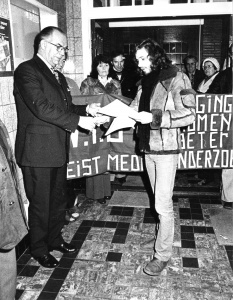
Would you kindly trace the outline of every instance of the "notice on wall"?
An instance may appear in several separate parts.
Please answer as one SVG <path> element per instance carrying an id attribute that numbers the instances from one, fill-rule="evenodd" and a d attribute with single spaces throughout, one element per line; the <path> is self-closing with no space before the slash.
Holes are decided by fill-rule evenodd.
<path id="1" fill-rule="evenodd" d="M 0 18 L 0 76 L 8 76 L 13 75 L 13 63 L 12 46 L 11 37 L 10 24 L 9 20 L 2 18 Z"/>
<path id="2" fill-rule="evenodd" d="M 179 158 L 178 169 L 198 169 L 203 168 L 207 169 L 216 168 L 233 168 L 233 153 L 232 136 L 233 132 L 232 119 L 232 109 L 233 95 L 203 95 L 196 95 L 196 119 L 194 123 L 187 127 L 181 129 L 181 143 L 182 153 L 179 154 Z M 70 158 L 68 167 L 67 178 L 71 179 L 94 175 L 103 173 L 107 171 L 124 172 L 139 172 L 143 171 L 143 162 L 142 157 L 137 151 L 137 146 L 135 136 L 135 132 L 133 128 L 126 128 L 112 133 L 106 136 L 106 128 L 102 126 L 97 128 L 91 133 L 87 133 L 86 131 L 78 130 L 71 134 L 70 151 Z M 91 102 L 99 101 L 103 103 L 101 99 L 101 95 L 91 97 Z M 114 101 L 114 97 L 107 96 L 109 102 Z M 104 102 L 107 106 L 106 96 Z M 87 96 L 85 96 L 85 101 L 87 100 Z"/>

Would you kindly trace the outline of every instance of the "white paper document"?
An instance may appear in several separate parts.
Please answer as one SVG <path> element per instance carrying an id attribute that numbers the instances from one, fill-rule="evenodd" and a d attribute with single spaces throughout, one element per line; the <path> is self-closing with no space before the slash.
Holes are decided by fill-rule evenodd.
<path id="1" fill-rule="evenodd" d="M 109 116 L 113 117 L 115 118 L 112 123 L 111 125 L 105 134 L 106 135 L 107 135 L 113 132 L 121 129 L 126 128 L 132 127 L 133 128 L 136 122 L 135 119 L 137 119 L 138 112 L 131 108 L 127 105 L 120 101 L 120 100 L 117 99 L 115 100 L 109 104 L 101 108 L 100 107 L 99 113 Z"/>

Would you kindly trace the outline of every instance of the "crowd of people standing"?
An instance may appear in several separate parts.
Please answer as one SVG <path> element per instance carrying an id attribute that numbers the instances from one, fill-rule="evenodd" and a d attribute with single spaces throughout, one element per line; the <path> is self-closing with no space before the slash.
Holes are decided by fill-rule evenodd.
<path id="1" fill-rule="evenodd" d="M 142 154 L 154 201 L 154 205 L 159 217 L 159 226 L 153 243 L 154 251 L 153 259 L 144 266 L 144 272 L 151 276 L 158 276 L 166 266 L 171 257 L 174 234 L 174 215 L 172 198 L 179 154 L 181 150 L 180 130 L 195 121 L 195 95 L 201 93 L 232 94 L 232 63 L 225 71 L 220 71 L 220 64 L 216 58 L 210 56 L 202 61 L 202 71 L 197 69 L 197 58 L 189 54 L 184 61 L 185 70 L 179 70 L 171 61 L 164 50 L 156 41 L 149 39 L 143 41 L 135 48 L 135 58 L 138 68 L 127 69 L 124 52 L 115 50 L 110 57 L 99 54 L 93 60 L 91 73 L 81 84 L 80 88 L 61 73 L 67 57 L 68 49 L 66 35 L 60 28 L 50 26 L 45 28 L 36 36 L 34 44 L 35 53 L 33 58 L 20 64 L 14 72 L 14 94 L 18 117 L 18 123 L 15 153 L 16 161 L 22 172 L 26 195 L 29 201 L 28 219 L 31 255 L 44 267 L 53 268 L 58 267 L 59 261 L 49 253 L 54 249 L 67 254 L 77 251 L 75 245 L 66 243 L 61 233 L 65 220 L 65 212 L 74 206 L 74 202 L 68 203 L 66 179 L 70 134 L 80 127 L 90 133 L 96 126 L 109 124 L 110 119 L 104 115 L 101 119 L 98 115 L 100 107 L 99 102 L 88 105 L 73 105 L 71 95 L 89 95 L 110 94 L 128 97 L 130 107 L 138 111 L 135 129 L 138 149 Z M 17 203 L 17 212 L 21 231 L 16 236 L 10 231 L 13 240 L 1 245 L 0 258 L 1 264 L 11 261 L 12 276 L 7 276 L 8 284 L 0 275 L 0 299 L 9 299 L 8 294 L 13 295 L 16 277 L 14 251 L 10 252 L 27 232 L 27 226 L 16 179 L 12 180 L 9 172 L 5 182 L 11 183 L 15 190 L 13 204 Z M 111 196 L 110 172 L 88 177 L 86 181 L 86 196 L 104 205 Z M 225 208 L 232 209 L 233 197 L 233 174 L 232 169 L 222 170 L 222 198 Z M 1 155 L 14 162 L 11 149 L 4 144 Z M 115 180 L 123 184 L 127 175 L 117 174 Z M 1 218 L 1 239 L 6 227 Z M 2 276 L 8 272 L 8 268 L 2 268 Z M 3 134 L 3 142 L 8 137 Z M 7 164 L 6 158 L 3 163 Z"/>
<path id="2" fill-rule="evenodd" d="M 192 88 L 189 92 L 193 93 L 194 95 L 203 94 L 233 94 L 232 85 L 232 43 L 228 50 L 228 55 L 227 59 L 228 65 L 225 69 L 221 71 L 219 61 L 213 57 L 209 57 L 203 60 L 202 64 L 203 72 L 197 69 L 198 62 L 196 56 L 187 56 L 184 61 L 184 65 L 186 70 L 186 73 L 189 77 L 192 84 Z M 233 169 L 226 169 L 228 168 L 222 170 L 202 169 L 198 171 L 198 176 L 200 180 L 200 184 L 207 184 L 211 182 L 213 183 L 221 177 L 221 198 L 223 203 L 223 207 L 232 211 L 233 207 Z M 219 176 L 219 171 L 221 172 L 221 176 Z"/>

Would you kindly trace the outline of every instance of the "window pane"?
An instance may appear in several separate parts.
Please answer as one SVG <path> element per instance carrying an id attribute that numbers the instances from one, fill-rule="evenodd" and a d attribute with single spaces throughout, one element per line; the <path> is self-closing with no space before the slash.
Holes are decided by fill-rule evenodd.
<path id="1" fill-rule="evenodd" d="M 169 3 L 173 4 L 182 3 L 187 3 L 187 0 L 170 0 L 171 2 Z"/>
<path id="2" fill-rule="evenodd" d="M 182 53 L 187 53 L 188 51 L 188 44 L 186 43 L 182 43 Z"/>
<path id="3" fill-rule="evenodd" d="M 192 3 L 203 3 L 208 2 L 208 0 L 192 0 Z"/>
<path id="4" fill-rule="evenodd" d="M 93 0 L 93 7 L 109 7 L 110 5 L 110 0 Z M 113 3 L 114 6 L 119 6 L 119 3 L 116 5 Z M 116 0 L 118 3 L 119 1 L 120 0 Z"/>
<path id="5" fill-rule="evenodd" d="M 171 53 L 170 58 L 174 64 L 175 62 L 176 64 L 176 55 L 172 54 Z"/>
<path id="6" fill-rule="evenodd" d="M 169 43 L 165 43 L 164 42 L 163 47 L 166 52 L 167 53 L 171 52 L 169 50 Z"/>
<path id="7" fill-rule="evenodd" d="M 131 6 L 132 4 L 132 0 L 120 0 L 120 6 Z"/>
<path id="8" fill-rule="evenodd" d="M 93 7 L 100 7 L 104 6 L 101 0 L 93 0 Z"/>
<path id="9" fill-rule="evenodd" d="M 15 69 L 22 61 L 27 60 L 32 58 L 34 54 L 33 42 L 36 35 L 40 30 L 39 9 L 32 5 L 27 2 L 19 0 L 11 0 L 11 9 L 13 24 L 13 35 L 15 51 Z"/>
<path id="10" fill-rule="evenodd" d="M 170 46 L 170 51 L 171 53 L 175 53 L 176 51 L 176 43 L 171 43 Z"/>
<path id="11" fill-rule="evenodd" d="M 153 5 L 153 0 L 135 0 L 135 5 Z"/>
<path id="12" fill-rule="evenodd" d="M 176 55 L 176 64 L 181 64 L 181 55 Z"/>
<path id="13" fill-rule="evenodd" d="M 145 0 L 145 5 L 152 5 L 153 4 L 153 0 Z"/>
<path id="14" fill-rule="evenodd" d="M 176 43 L 176 51 L 177 53 L 181 53 L 182 51 L 181 47 L 181 43 Z"/>

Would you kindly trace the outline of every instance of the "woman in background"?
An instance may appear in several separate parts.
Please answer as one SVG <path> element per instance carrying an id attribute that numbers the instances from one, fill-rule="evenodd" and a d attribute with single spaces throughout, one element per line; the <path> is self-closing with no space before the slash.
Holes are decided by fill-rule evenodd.
<path id="1" fill-rule="evenodd" d="M 108 57 L 101 55 L 97 55 L 94 59 L 92 65 L 92 69 L 90 75 L 81 83 L 80 90 L 82 95 L 96 95 L 105 93 L 112 94 L 121 95 L 121 87 L 119 82 L 109 77 L 110 61 Z M 105 172 L 104 174 L 94 175 L 96 176 L 87 177 L 86 182 L 86 196 L 95 200 L 102 204 L 106 204 L 106 200 L 110 199 L 111 195 L 111 191 L 110 174 Z"/>
<path id="2" fill-rule="evenodd" d="M 203 61 L 202 66 L 205 74 L 205 78 L 204 79 L 199 85 L 197 91 L 197 93 L 208 93 L 208 89 L 210 88 L 213 81 L 216 76 L 218 75 L 220 68 L 219 62 L 215 58 L 211 57 L 208 57 Z"/>

